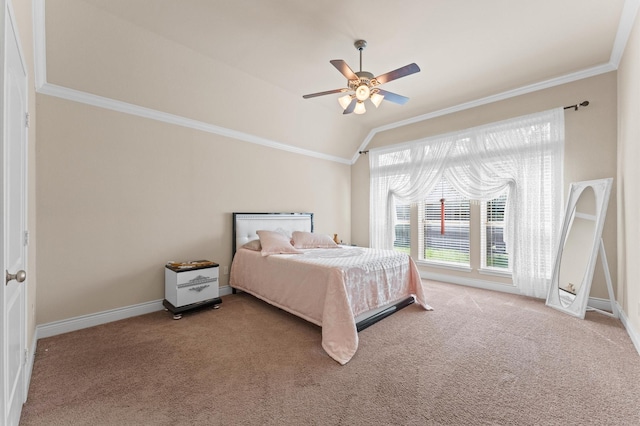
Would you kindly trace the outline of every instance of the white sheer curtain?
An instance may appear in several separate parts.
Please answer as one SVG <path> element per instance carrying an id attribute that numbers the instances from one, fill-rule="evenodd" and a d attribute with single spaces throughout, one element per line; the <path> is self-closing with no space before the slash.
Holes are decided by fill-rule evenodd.
<path id="1" fill-rule="evenodd" d="M 497 197 L 504 189 L 509 190 L 505 216 L 505 239 L 511 262 L 514 282 L 522 294 L 542 298 L 546 296 L 553 265 L 553 256 L 562 214 L 564 143 L 564 108 L 550 110 L 405 144 L 370 150 L 370 246 L 378 248 L 392 248 L 395 232 L 395 202 L 410 203 L 421 201 L 430 193 L 443 175 L 457 191 L 472 200 L 487 201 Z"/>

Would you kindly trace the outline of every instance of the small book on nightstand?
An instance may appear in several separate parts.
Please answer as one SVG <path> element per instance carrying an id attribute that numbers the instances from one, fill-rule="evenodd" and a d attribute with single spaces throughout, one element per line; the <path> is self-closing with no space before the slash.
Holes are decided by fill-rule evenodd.
<path id="1" fill-rule="evenodd" d="M 172 261 L 168 261 L 165 266 L 175 271 L 183 270 L 188 269 L 197 269 L 202 268 L 217 267 L 218 265 L 217 263 L 207 260 L 197 260 L 193 261 L 180 262 Z"/>

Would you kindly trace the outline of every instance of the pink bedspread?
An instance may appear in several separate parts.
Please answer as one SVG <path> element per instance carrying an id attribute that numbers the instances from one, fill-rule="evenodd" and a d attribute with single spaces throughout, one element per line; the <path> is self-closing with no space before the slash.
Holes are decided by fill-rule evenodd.
<path id="1" fill-rule="evenodd" d="M 230 286 L 249 293 L 265 301 L 322 327 L 322 346 L 329 355 L 341 364 L 346 364 L 354 355 L 359 345 L 355 317 L 367 311 L 399 301 L 413 295 L 417 303 L 427 310 L 432 308 L 426 303 L 425 292 L 416 265 L 408 255 L 389 250 L 379 250 L 356 247 L 342 247 L 337 249 L 320 249 L 304 250 L 304 254 L 261 256 L 260 252 L 240 248 L 235 254 L 231 269 Z"/>

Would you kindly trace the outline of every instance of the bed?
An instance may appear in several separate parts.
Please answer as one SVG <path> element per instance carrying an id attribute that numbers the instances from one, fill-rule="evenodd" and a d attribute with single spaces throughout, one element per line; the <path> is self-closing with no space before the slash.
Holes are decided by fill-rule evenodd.
<path id="1" fill-rule="evenodd" d="M 408 255 L 391 250 L 382 250 L 330 244 L 326 241 L 329 237 L 313 233 L 313 213 L 233 213 L 233 257 L 230 275 L 230 285 L 234 292 L 241 290 L 321 327 L 322 331 L 322 346 L 329 356 L 344 366 L 354 355 L 358 346 L 358 332 L 380 320 L 415 302 L 428 311 L 432 308 L 426 303 L 425 292 L 416 265 Z M 266 233 L 270 235 L 286 235 L 284 246 L 291 246 L 282 253 L 264 255 L 268 251 Z"/>

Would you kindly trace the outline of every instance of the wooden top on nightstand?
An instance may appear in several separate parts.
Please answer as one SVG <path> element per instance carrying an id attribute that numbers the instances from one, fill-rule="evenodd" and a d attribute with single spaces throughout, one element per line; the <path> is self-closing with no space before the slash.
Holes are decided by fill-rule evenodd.
<path id="1" fill-rule="evenodd" d="M 170 261 L 166 263 L 165 267 L 175 272 L 181 272 L 207 268 L 217 267 L 220 266 L 216 263 L 208 260 L 195 260 L 197 261 L 178 262 Z"/>

